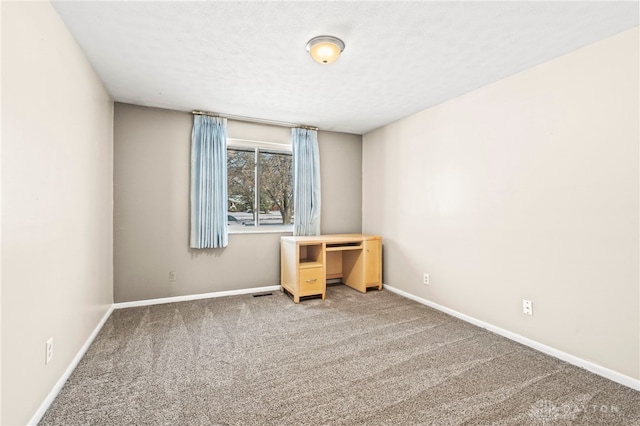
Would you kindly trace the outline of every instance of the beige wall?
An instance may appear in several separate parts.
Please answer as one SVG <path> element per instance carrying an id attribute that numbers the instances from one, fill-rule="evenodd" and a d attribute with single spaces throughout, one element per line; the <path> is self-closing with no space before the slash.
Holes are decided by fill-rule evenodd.
<path id="1" fill-rule="evenodd" d="M 636 28 L 373 131 L 363 137 L 363 231 L 382 234 L 384 245 L 384 283 L 639 380 L 639 179 L 638 32 Z M 521 299 L 533 300 L 534 316 L 522 315 Z M 422 273 L 430 273 L 431 286 L 422 285 Z"/>
<path id="2" fill-rule="evenodd" d="M 2 306 L 2 234 L 1 230 L 2 218 L 2 140 L 2 119 L 0 119 L 0 309 Z M 2 339 L 1 335 L 2 331 L 2 316 L 0 311 L 0 424 L 2 421 L 2 384 L 1 380 L 2 376 Z M 2 55 L 2 32 L 0 27 L 0 99 L 2 99 L 2 65 L 1 67 Z M 0 2 L 0 26 L 2 21 L 2 5 Z M 0 102 L 0 118 L 2 117 L 2 102 Z"/>
<path id="3" fill-rule="evenodd" d="M 189 171 L 192 116 L 188 113 L 116 103 L 114 125 L 115 158 L 114 167 L 114 298 L 119 302 L 267 286 L 279 284 L 279 241 L 281 234 L 233 234 L 229 236 L 229 246 L 223 249 L 195 250 L 189 248 Z M 362 151 L 361 136 L 328 132 L 319 132 L 322 181 L 322 233 L 361 232 L 361 171 Z M 228 137 L 277 142 L 290 142 L 290 129 L 279 127 L 246 123 L 229 120 Z M 169 271 L 176 271 L 176 283 L 169 283 Z"/>
<path id="4" fill-rule="evenodd" d="M 2 225 L 2 158 L 2 120 L 0 119 L 0 309 L 2 309 Z M 2 311 L 0 311 L 0 423 L 2 423 Z M 0 27 L 0 99 L 2 99 L 2 27 Z M 2 3 L 0 3 L 0 25 L 2 25 Z M 0 118 L 2 117 L 2 102 L 0 102 Z"/>
<path id="5" fill-rule="evenodd" d="M 112 179 L 113 103 L 100 81 L 52 7 L 48 2 L 2 2 L 2 318 L 2 425 L 27 424 L 112 304 Z M 54 356 L 51 363 L 45 367 L 45 340 L 54 338 Z"/>

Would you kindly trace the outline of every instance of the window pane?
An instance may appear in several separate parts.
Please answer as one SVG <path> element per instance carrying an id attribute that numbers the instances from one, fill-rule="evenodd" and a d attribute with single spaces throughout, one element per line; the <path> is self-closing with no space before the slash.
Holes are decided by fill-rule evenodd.
<path id="1" fill-rule="evenodd" d="M 228 219 L 229 229 L 237 228 L 241 228 L 254 225 L 254 214 L 255 166 L 255 155 L 254 151 L 241 150 L 237 149 L 227 149 L 227 156 L 228 201 Z"/>
<path id="2" fill-rule="evenodd" d="M 260 195 L 260 206 L 259 225 L 288 225 L 293 223 L 293 184 L 292 155 L 285 153 L 278 153 L 261 151 L 258 156 L 260 176 L 259 175 Z"/>

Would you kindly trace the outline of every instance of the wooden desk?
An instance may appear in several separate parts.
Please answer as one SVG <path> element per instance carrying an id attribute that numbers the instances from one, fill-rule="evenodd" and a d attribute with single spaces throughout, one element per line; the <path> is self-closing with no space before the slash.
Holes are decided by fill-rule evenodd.
<path id="1" fill-rule="evenodd" d="M 332 279 L 341 278 L 343 283 L 363 293 L 372 286 L 382 290 L 381 269 L 381 237 L 377 236 L 357 234 L 337 234 L 329 235 L 295 237 L 291 236 L 281 237 L 281 290 L 292 294 L 295 303 L 299 303 L 301 296 L 320 295 L 325 299 L 326 293 L 326 279 Z"/>

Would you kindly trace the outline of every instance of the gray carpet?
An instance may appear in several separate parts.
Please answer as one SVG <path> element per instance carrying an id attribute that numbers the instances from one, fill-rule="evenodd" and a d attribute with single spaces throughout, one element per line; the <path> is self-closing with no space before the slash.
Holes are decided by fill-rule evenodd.
<path id="1" fill-rule="evenodd" d="M 114 312 L 40 423 L 49 425 L 414 425 L 640 425 L 640 393 L 387 291 L 360 293 L 342 285 L 328 288 L 327 300 L 309 299 L 296 306 L 289 297 L 278 291 L 267 297 L 237 296 L 118 310 Z"/>

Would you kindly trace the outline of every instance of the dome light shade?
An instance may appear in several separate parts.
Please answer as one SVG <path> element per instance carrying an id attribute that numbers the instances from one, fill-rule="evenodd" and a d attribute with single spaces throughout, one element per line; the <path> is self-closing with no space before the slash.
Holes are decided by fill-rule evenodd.
<path id="1" fill-rule="evenodd" d="M 306 49 L 315 61 L 322 64 L 328 64 L 334 62 L 345 48 L 345 45 L 343 41 L 333 36 L 318 36 L 311 39 L 307 44 Z"/>

